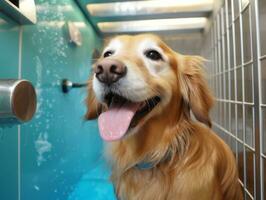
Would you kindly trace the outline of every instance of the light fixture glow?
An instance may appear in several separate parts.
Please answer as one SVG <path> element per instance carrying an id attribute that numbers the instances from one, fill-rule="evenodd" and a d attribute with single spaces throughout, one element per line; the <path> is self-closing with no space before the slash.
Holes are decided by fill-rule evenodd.
<path id="1" fill-rule="evenodd" d="M 213 8 L 213 0 L 151 0 L 147 1 L 132 1 L 120 2 L 106 3 L 88 4 L 87 9 L 91 16 L 105 17 L 122 16 L 142 15 L 163 14 L 175 13 L 198 12 L 210 12 Z"/>
<path id="2" fill-rule="evenodd" d="M 128 21 L 112 22 L 101 22 L 97 24 L 97 25 L 101 32 L 106 33 L 124 33 L 137 32 L 158 31 L 180 30 L 182 30 L 203 29 L 205 26 L 207 22 L 207 18 L 201 17 L 197 18 L 181 18 L 167 19 L 145 20 Z"/>

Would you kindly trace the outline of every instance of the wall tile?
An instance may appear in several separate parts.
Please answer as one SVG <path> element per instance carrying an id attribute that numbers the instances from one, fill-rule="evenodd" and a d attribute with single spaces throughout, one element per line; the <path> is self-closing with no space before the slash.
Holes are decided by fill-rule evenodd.
<path id="1" fill-rule="evenodd" d="M 83 116 L 85 112 L 84 100 L 86 93 L 85 89 L 74 89 L 68 94 L 63 94 L 60 89 L 60 83 L 63 78 L 82 83 L 87 80 L 91 65 L 91 55 L 93 48 L 100 47 L 101 41 L 95 34 L 75 3 L 69 0 L 59 0 L 55 1 L 37 1 L 38 15 L 38 25 L 23 26 L 22 73 L 22 77 L 33 82 L 36 88 L 38 96 L 38 110 L 33 120 L 29 123 L 22 126 L 21 135 L 21 163 L 22 167 L 21 188 L 22 200 L 33 199 L 66 199 L 82 175 L 95 166 L 95 162 L 102 157 L 101 152 L 102 145 L 101 140 L 98 135 L 98 131 L 96 122 L 83 122 Z M 79 24 L 83 42 L 82 46 L 77 47 L 69 43 L 66 24 L 67 20 Z"/>
<path id="2" fill-rule="evenodd" d="M 0 158 L 1 162 L 0 179 L 0 196 L 1 200 L 14 200 L 18 198 L 18 147 L 17 126 L 12 127 L 12 128 L 0 126 Z"/>
<path id="3" fill-rule="evenodd" d="M 19 49 L 18 51 L 19 43 L 19 27 L 15 23 L 0 12 L 0 78 L 17 78 L 18 76 L 18 55 Z"/>
<path id="4" fill-rule="evenodd" d="M 70 0 L 51 0 L 47 1 L 37 0 L 37 11 L 38 23 L 34 25 L 19 26 L 8 18 L 0 13 L 0 78 L 18 78 L 19 36 L 22 29 L 22 78 L 30 80 L 36 88 L 38 101 L 38 108 L 33 120 L 21 126 L 21 142 L 18 141 L 18 126 L 8 128 L 1 125 L 0 130 L 0 156 L 1 162 L 6 164 L 0 166 L 0 199 L 7 200 L 18 199 L 19 173 L 21 174 L 20 190 L 22 200 L 35 199 L 66 199 L 84 174 L 95 167 L 97 162 L 102 159 L 102 143 L 99 137 L 97 125 L 95 121 L 84 123 L 83 116 L 85 112 L 84 100 L 86 93 L 85 89 L 73 90 L 68 94 L 63 94 L 60 89 L 61 78 L 68 78 L 72 81 L 79 82 L 86 82 L 92 65 L 91 56 L 93 49 L 101 47 L 101 40 L 95 33 L 75 3 Z M 69 20 L 79 25 L 83 40 L 81 48 L 69 43 L 66 24 Z M 18 153 L 20 149 L 21 169 L 18 168 Z M 21 149 L 17 148 L 20 143 Z"/>
<path id="5" fill-rule="evenodd" d="M 9 127 L 3 124 L 0 124 L 0 189 L 0 200 L 12 200 L 18 198 L 18 126 Z M 0 79 L 14 78 L 18 77 L 18 54 L 19 32 L 19 28 L 16 24 L 0 12 Z"/>

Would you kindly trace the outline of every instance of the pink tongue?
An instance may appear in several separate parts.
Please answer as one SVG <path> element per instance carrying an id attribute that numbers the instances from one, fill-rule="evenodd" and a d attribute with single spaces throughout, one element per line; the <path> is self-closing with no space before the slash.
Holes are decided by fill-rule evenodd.
<path id="1" fill-rule="evenodd" d="M 111 105 L 107 111 L 102 113 L 99 117 L 98 119 L 98 123 L 101 137 L 105 140 L 107 141 L 111 141 L 121 139 L 126 133 L 129 127 L 131 121 L 135 113 L 138 109 L 141 103 L 137 103 L 127 102 L 122 105 L 115 105 L 111 104 Z"/>

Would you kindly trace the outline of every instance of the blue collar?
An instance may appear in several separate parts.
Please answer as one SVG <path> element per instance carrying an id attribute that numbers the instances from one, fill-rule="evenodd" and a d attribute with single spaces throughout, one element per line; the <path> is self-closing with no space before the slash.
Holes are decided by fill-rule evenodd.
<path id="1" fill-rule="evenodd" d="M 155 167 L 160 163 L 169 161 L 171 158 L 171 156 L 169 152 L 167 153 L 166 153 L 165 157 L 160 160 L 162 161 L 156 162 L 147 162 L 143 161 L 139 163 L 136 164 L 135 167 L 140 170 L 147 170 L 151 169 Z"/>
<path id="2" fill-rule="evenodd" d="M 137 164 L 136 163 L 135 167 L 140 170 L 146 170 L 154 168 L 156 165 L 156 163 L 150 162 L 142 162 Z"/>

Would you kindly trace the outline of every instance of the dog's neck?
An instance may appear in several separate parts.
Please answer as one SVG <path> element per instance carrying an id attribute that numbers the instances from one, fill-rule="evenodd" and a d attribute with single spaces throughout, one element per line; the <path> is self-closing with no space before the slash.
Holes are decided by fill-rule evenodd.
<path id="1" fill-rule="evenodd" d="M 184 106 L 181 101 L 179 104 L 169 104 L 172 105 L 176 105 L 176 108 L 170 107 L 165 108 L 163 113 L 150 119 L 137 133 L 120 141 L 114 142 L 110 145 L 110 149 L 108 149 L 109 156 L 113 159 L 112 161 L 114 166 L 118 171 L 122 172 L 134 167 L 140 163 L 144 162 L 151 163 L 155 166 L 161 162 L 166 160 L 170 160 L 174 157 L 184 154 L 186 150 L 188 139 L 189 134 L 186 134 L 191 131 L 186 129 L 188 127 L 192 127 L 187 125 L 188 121 L 185 113 L 180 112 L 180 107 Z"/>

